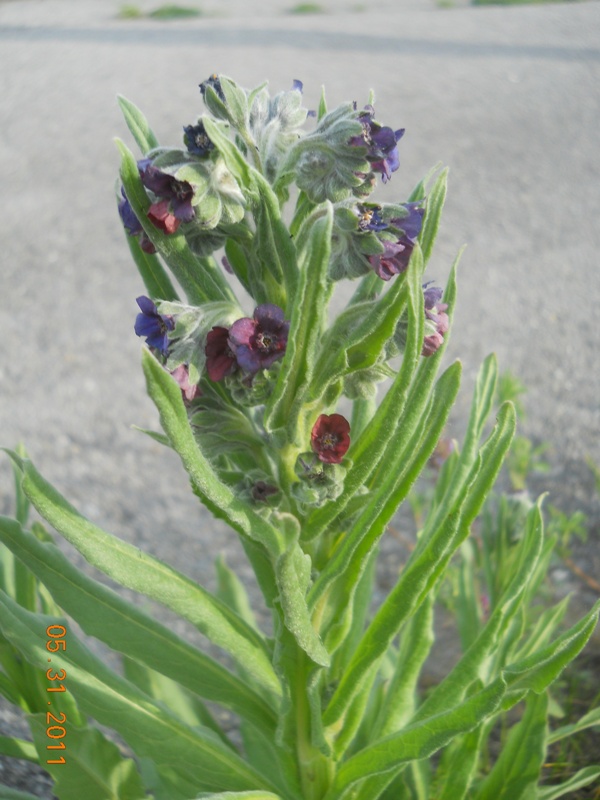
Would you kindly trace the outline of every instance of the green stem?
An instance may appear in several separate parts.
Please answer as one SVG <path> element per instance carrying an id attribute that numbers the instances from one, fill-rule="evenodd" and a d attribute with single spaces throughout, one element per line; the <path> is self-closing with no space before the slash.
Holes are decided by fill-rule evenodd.
<path id="1" fill-rule="evenodd" d="M 311 714 L 307 690 L 310 663 L 304 651 L 298 648 L 297 653 L 297 668 L 295 676 L 294 696 L 296 728 L 297 757 L 304 800 L 322 800 L 331 785 L 334 773 L 334 764 L 311 742 Z"/>

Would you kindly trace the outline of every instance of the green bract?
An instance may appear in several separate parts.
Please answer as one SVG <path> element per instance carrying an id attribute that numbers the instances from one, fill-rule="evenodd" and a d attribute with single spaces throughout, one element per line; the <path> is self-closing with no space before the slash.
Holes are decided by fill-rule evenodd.
<path id="1" fill-rule="evenodd" d="M 121 141 L 119 208 L 133 257 L 148 295 L 138 334 L 170 326 L 168 352 L 143 351 L 142 364 L 148 393 L 156 406 L 162 432 L 144 431 L 177 454 L 199 501 L 236 531 L 254 571 L 273 625 L 263 631 L 239 577 L 219 558 L 214 595 L 163 562 L 104 531 L 83 516 L 41 476 L 22 450 L 10 452 L 16 478 L 16 518 L 0 517 L 0 693 L 25 712 L 34 742 L 0 736 L 0 753 L 39 763 L 51 773 L 59 800 L 187 800 L 209 797 L 219 800 L 552 800 L 591 783 L 600 775 L 600 767 L 588 766 L 560 782 L 539 786 L 548 746 L 600 722 L 598 709 L 549 732 L 550 685 L 587 643 L 596 622 L 598 605 L 571 628 L 561 627 L 566 601 L 537 613 L 531 605 L 557 540 L 544 535 L 541 501 L 494 501 L 492 491 L 513 442 L 517 417 L 511 401 L 496 406 L 497 364 L 492 355 L 480 367 L 463 444 L 447 447 L 435 486 L 421 510 L 418 536 L 395 584 L 373 605 L 379 545 L 403 500 L 418 501 L 414 485 L 440 451 L 444 428 L 459 389 L 462 365 L 443 361 L 456 300 L 457 256 L 444 291 L 424 286 L 446 192 L 447 172 L 438 168 L 407 198 L 379 206 L 370 198 L 378 173 L 391 178 L 398 167 L 396 144 L 402 133 L 373 122 L 372 106 L 359 113 L 350 101 L 329 112 L 322 96 L 315 128 L 311 133 L 299 83 L 271 98 L 266 83 L 248 92 L 223 75 L 202 83 L 207 112 L 195 130 L 202 145 L 194 152 L 160 147 L 143 114 L 123 97 L 119 103 L 151 177 L 142 183 L 137 159 Z M 194 626 L 214 646 L 207 654 L 130 600 L 75 567 L 40 523 L 27 524 L 30 506 L 91 565 L 117 585 L 138 593 Z M 425 692 L 419 680 L 434 640 L 435 605 L 451 581 L 461 652 L 438 685 Z M 51 727 L 46 718 L 49 649 L 53 668 L 69 675 L 52 708 L 65 719 Z M 122 655 L 123 671 L 113 670 L 87 646 L 72 624 Z M 333 292 L 341 279 L 356 279 L 354 294 L 343 308 Z M 224 731 L 215 707 L 235 714 L 235 734 Z M 104 729 L 116 732 L 130 750 L 125 756 Z M 499 729 L 508 730 L 492 758 L 488 753 Z M 482 540 L 473 537 L 473 524 L 484 518 Z M 293 194 L 296 208 L 284 217 L 284 205 Z M 484 579 L 476 578 L 475 564 L 482 560 Z M 251 299 L 237 299 L 235 285 Z"/>

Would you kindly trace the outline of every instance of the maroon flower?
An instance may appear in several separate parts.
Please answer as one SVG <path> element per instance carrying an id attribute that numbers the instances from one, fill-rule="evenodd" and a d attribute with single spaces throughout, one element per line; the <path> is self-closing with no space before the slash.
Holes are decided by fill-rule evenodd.
<path id="1" fill-rule="evenodd" d="M 340 414 L 326 415 L 322 414 L 318 418 L 311 431 L 311 446 L 320 461 L 332 464 L 341 462 L 350 445 L 350 426 L 347 420 Z"/>
<path id="2" fill-rule="evenodd" d="M 213 381 L 217 382 L 222 380 L 234 370 L 236 365 L 236 358 L 229 345 L 229 329 L 215 325 L 207 335 L 205 347 L 206 361 L 206 366 L 209 378 Z"/>
<path id="3" fill-rule="evenodd" d="M 201 396 L 202 393 L 198 385 L 191 385 L 189 381 L 189 369 L 186 364 L 181 364 L 174 370 L 170 374 L 176 381 L 180 387 L 184 401 L 184 402 L 188 403 Z"/>
<path id="4" fill-rule="evenodd" d="M 168 235 L 176 232 L 181 222 L 176 216 L 169 211 L 169 200 L 163 200 L 151 205 L 147 215 L 151 222 L 158 228 Z"/>
<path id="5" fill-rule="evenodd" d="M 239 365 L 249 373 L 255 373 L 262 369 L 267 369 L 277 360 L 284 356 L 287 343 L 289 328 L 289 322 L 284 319 L 284 311 L 274 304 L 262 304 L 254 310 L 253 318 L 243 318 L 233 323 L 229 332 L 229 344 Z"/>

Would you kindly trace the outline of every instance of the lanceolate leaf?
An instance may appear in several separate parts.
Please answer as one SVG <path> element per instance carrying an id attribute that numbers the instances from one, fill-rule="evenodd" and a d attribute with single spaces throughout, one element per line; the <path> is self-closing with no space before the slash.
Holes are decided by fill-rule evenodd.
<path id="1" fill-rule="evenodd" d="M 125 739 L 139 757 L 150 757 L 158 767 L 164 766 L 177 771 L 183 790 L 192 792 L 229 790 L 236 791 L 263 788 L 269 791 L 275 789 L 267 778 L 261 775 L 228 748 L 211 732 L 199 729 L 193 730 L 180 722 L 163 707 L 155 704 L 132 684 L 108 668 L 104 661 L 91 654 L 77 639 L 73 631 L 69 630 L 67 649 L 61 652 L 59 665 L 67 671 L 67 688 L 74 696 L 83 713 L 91 715 L 101 724 L 113 728 Z M 15 647 L 32 663 L 41 668 L 47 668 L 46 630 L 49 625 L 60 624 L 68 628 L 68 620 L 29 613 L 20 608 L 4 593 L 0 593 L 0 606 L 3 630 Z"/>
<path id="2" fill-rule="evenodd" d="M 0 517 L 0 538 L 27 566 L 49 590 L 60 607 L 80 624 L 85 632 L 103 641 L 112 648 L 153 668 L 177 681 L 202 697 L 221 703 L 260 727 L 274 732 L 275 724 L 274 709 L 248 686 L 218 663 L 106 587 L 87 577 L 70 562 L 54 545 L 43 544 L 10 520 Z M 251 664 L 241 653 L 237 660 L 247 670 Z"/>
<path id="3" fill-rule="evenodd" d="M 546 719 L 548 702 L 546 693 L 538 695 L 533 694 L 528 697 L 524 716 L 520 722 L 511 729 L 498 760 L 473 797 L 477 800 L 528 800 L 535 795 L 539 776 L 545 756 L 547 725 Z"/>
<path id="4" fill-rule="evenodd" d="M 58 797 L 65 798 L 85 797 L 86 800 L 138 800 L 145 795 L 145 790 L 140 776 L 132 759 L 123 757 L 115 744 L 111 742 L 96 728 L 88 726 L 81 728 L 70 723 L 68 718 L 65 723 L 67 734 L 64 741 L 68 747 L 65 751 L 50 751 L 46 749 L 48 742 L 46 713 L 28 716 L 28 720 L 39 752 L 44 754 L 42 764 L 55 780 L 54 792 Z M 52 765 L 47 763 L 47 759 L 57 759 L 65 752 L 65 764 Z"/>
<path id="5" fill-rule="evenodd" d="M 14 737 L 0 736 L 0 755 L 14 758 L 25 759 L 35 763 L 39 763 L 39 757 L 35 746 L 32 742 Z M 0 784 L 0 792 L 2 788 Z"/>
<path id="6" fill-rule="evenodd" d="M 265 413 L 265 426 L 270 430 L 287 427 L 291 435 L 297 431 L 298 409 L 292 414 L 292 406 L 299 401 L 298 394 L 300 389 L 305 389 L 310 379 L 313 363 L 319 340 L 324 324 L 331 284 L 327 281 L 327 268 L 331 246 L 330 240 L 333 221 L 333 211 L 330 203 L 324 215 L 313 222 L 308 231 L 303 227 L 299 235 L 298 247 L 301 278 L 297 296 L 294 300 L 287 347 L 278 379 Z"/>
<path id="7" fill-rule="evenodd" d="M 359 578 L 369 552 L 373 548 L 418 474 L 431 454 L 439 438 L 458 388 L 460 377 L 460 364 L 457 363 L 448 369 L 438 383 L 423 428 L 418 434 L 417 441 L 413 442 L 409 439 L 388 462 L 386 473 L 381 482 L 366 498 L 364 510 L 359 516 L 311 589 L 310 601 L 313 608 L 323 603 L 332 583 L 337 582 L 339 587 L 338 593 L 345 609 L 348 597 Z M 328 608 L 322 624 L 339 614 L 341 609 L 332 604 Z M 406 448 L 409 454 L 406 463 L 400 465 Z M 401 481 L 408 473 L 411 477 L 403 482 Z M 425 441 L 420 441 L 422 435 Z"/>
<path id="8" fill-rule="evenodd" d="M 373 678 L 376 666 L 391 642 L 409 616 L 414 613 L 439 576 L 454 551 L 468 530 L 471 519 L 467 514 L 476 505 L 473 496 L 477 496 L 483 491 L 478 482 L 479 467 L 475 465 L 470 476 L 465 476 L 458 487 L 460 492 L 451 505 L 447 506 L 437 527 L 422 548 L 415 549 L 399 580 L 375 616 L 357 650 L 354 658 L 340 682 L 324 715 L 324 722 L 334 733 L 342 723 L 344 713 L 355 694 L 364 689 L 365 684 Z M 508 405 L 503 420 L 499 414 L 498 424 L 481 451 L 487 456 L 481 468 L 484 481 L 490 479 L 497 474 L 514 432 L 514 410 Z"/>
<path id="9" fill-rule="evenodd" d="M 158 147 L 159 143 L 151 129 L 147 120 L 141 111 L 130 101 L 121 95 L 118 95 L 118 102 L 128 127 L 131 133 L 139 147 L 142 155 L 145 155 L 151 150 Z"/>
<path id="10" fill-rule="evenodd" d="M 88 562 L 122 585 L 139 592 L 162 603 L 191 622 L 218 646 L 222 647 L 246 665 L 255 664 L 257 677 L 262 676 L 266 686 L 278 694 L 279 684 L 270 663 L 270 659 L 264 642 L 254 629 L 250 628 L 229 609 L 204 589 L 172 568 L 129 544 L 106 533 L 83 517 L 52 487 L 43 479 L 30 462 L 23 462 L 24 475 L 23 484 L 24 490 L 41 515 L 72 544 L 76 547 Z"/>
<path id="11" fill-rule="evenodd" d="M 490 678 L 490 654 L 497 645 L 499 638 L 517 612 L 523 599 L 525 588 L 541 552 L 543 533 L 543 522 L 539 502 L 529 513 L 527 531 L 520 545 L 521 553 L 517 570 L 510 584 L 474 643 L 449 673 L 428 696 L 418 711 L 415 719 L 422 719 L 434 715 L 446 707 L 448 703 L 456 703 L 464 696 L 472 681 L 478 678 L 485 682 Z"/>
<path id="12" fill-rule="evenodd" d="M 441 215 L 446 195 L 448 170 L 444 169 L 439 175 L 427 197 L 426 210 L 421 233 L 419 237 L 424 258 L 425 264 L 429 261 L 437 235 L 440 223 Z"/>
<path id="13" fill-rule="evenodd" d="M 175 301 L 179 299 L 176 291 L 167 273 L 156 254 L 145 253 L 140 246 L 137 238 L 126 233 L 126 237 L 129 248 L 149 296 L 155 301 L 160 300 Z"/>
<path id="14" fill-rule="evenodd" d="M 559 727 L 551 732 L 548 737 L 548 744 L 552 744 L 558 741 L 581 731 L 589 727 L 600 726 L 600 706 L 583 716 L 575 723 Z"/>
<path id="15" fill-rule="evenodd" d="M 361 781 L 368 782 L 372 777 L 388 773 L 392 776 L 406 762 L 427 757 L 445 745 L 459 734 L 473 729 L 496 711 L 506 690 L 505 683 L 498 681 L 458 706 L 453 707 L 436 717 L 409 727 L 398 733 L 387 737 L 372 745 L 368 746 L 342 764 L 327 795 L 324 800 L 344 800 L 352 796 L 352 788 Z"/>
<path id="16" fill-rule="evenodd" d="M 587 767 L 579 771 L 567 781 L 558 785 L 543 786 L 538 789 L 538 800 L 556 800 L 567 795 L 572 798 L 572 793 L 579 789 L 589 785 L 593 781 L 600 776 L 600 766 Z"/>

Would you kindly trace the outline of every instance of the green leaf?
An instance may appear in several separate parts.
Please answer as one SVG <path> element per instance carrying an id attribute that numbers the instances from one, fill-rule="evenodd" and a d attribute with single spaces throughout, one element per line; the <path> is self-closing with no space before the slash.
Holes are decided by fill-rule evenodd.
<path id="1" fill-rule="evenodd" d="M 436 527 L 427 538 L 423 533 L 420 540 L 426 540 L 425 546 L 415 548 L 397 583 L 375 615 L 361 642 L 351 663 L 343 676 L 324 714 L 324 722 L 334 736 L 343 724 L 344 714 L 353 696 L 373 679 L 375 670 L 385 651 L 405 622 L 418 607 L 437 580 L 457 547 L 468 533 L 473 513 L 478 507 L 475 501 L 485 495 L 486 486 L 495 479 L 511 441 L 515 423 L 513 407 L 507 406 L 504 414 L 499 416 L 497 425 L 481 451 L 481 470 L 476 462 L 471 475 L 465 475 L 453 497 L 453 503 L 447 506 Z"/>
<path id="2" fill-rule="evenodd" d="M 265 427 L 270 430 L 286 427 L 290 436 L 296 434 L 301 390 L 305 390 L 311 376 L 314 359 L 320 336 L 326 322 L 327 302 L 332 286 L 327 279 L 327 268 L 331 247 L 331 235 L 333 220 L 333 206 L 328 202 L 325 207 L 320 209 L 321 216 L 310 225 L 306 222 L 298 237 L 298 261 L 301 272 L 301 281 L 294 302 L 286 351 L 276 385 L 265 412 Z"/>
<path id="3" fill-rule="evenodd" d="M 407 312 L 409 323 L 409 335 L 402 365 L 393 383 L 365 431 L 352 442 L 349 454 L 353 462 L 344 482 L 344 490 L 335 503 L 329 503 L 311 515 L 306 525 L 305 540 L 316 538 L 328 528 L 365 482 L 381 460 L 385 452 L 391 453 L 398 449 L 398 443 L 389 433 L 400 430 L 404 409 L 409 409 L 411 414 L 416 415 L 418 411 L 423 412 L 427 397 L 418 409 L 410 391 L 412 378 L 416 369 L 422 344 L 423 312 L 422 308 L 423 296 L 417 272 L 417 262 L 411 260 L 405 282 L 407 289 Z M 405 438 L 409 437 L 404 426 Z"/>
<path id="4" fill-rule="evenodd" d="M 128 245 L 133 258 L 150 298 L 155 301 L 159 300 L 178 301 L 178 295 L 167 273 L 156 255 L 147 253 L 142 250 L 137 237 L 125 233 Z"/>
<path id="5" fill-rule="evenodd" d="M 268 790 L 275 789 L 268 780 L 221 743 L 219 739 L 206 729 L 193 730 L 181 723 L 162 706 L 157 705 L 132 684 L 108 668 L 103 660 L 93 655 L 77 639 L 72 630 L 68 629 L 68 646 L 57 661 L 68 673 L 67 690 L 73 694 L 81 711 L 94 717 L 100 724 L 113 728 L 125 739 L 139 757 L 147 756 L 155 762 L 158 768 L 163 767 L 177 771 L 182 790 L 187 792 L 231 790 L 237 791 L 261 788 Z M 69 628 L 68 620 L 29 613 L 18 606 L 7 596 L 0 591 L 0 606 L 3 630 L 15 647 L 32 663 L 41 668 L 47 667 L 46 630 L 50 624 L 60 624 Z"/>
<path id="6" fill-rule="evenodd" d="M 247 685 L 218 663 L 106 587 L 83 574 L 53 545 L 41 543 L 33 536 L 0 516 L 0 538 L 28 567 L 49 590 L 60 607 L 77 621 L 86 633 L 103 641 L 112 648 L 161 672 L 200 696 L 220 703 L 273 733 L 275 723 L 273 708 Z M 247 644 L 235 659 L 251 674 L 256 670 L 256 658 L 249 653 Z M 258 679 L 253 675 L 253 683 L 265 684 L 261 671 Z M 230 636 L 232 649 L 236 651 L 236 635 Z M 229 615 L 240 629 L 236 617 Z M 219 637 L 224 638 L 228 635 L 222 630 Z"/>
<path id="7" fill-rule="evenodd" d="M 0 800 L 39 800 L 39 797 L 31 794 L 7 787 L 3 784 L 0 784 Z"/>
<path id="8" fill-rule="evenodd" d="M 600 766 L 591 766 L 580 770 L 567 781 L 559 785 L 545 786 L 539 787 L 537 796 L 538 800 L 553 800 L 572 793 L 579 789 L 589 785 L 593 781 L 600 776 Z"/>
<path id="9" fill-rule="evenodd" d="M 88 800 L 138 800 L 145 796 L 145 790 L 134 761 L 130 758 L 124 758 L 115 744 L 111 742 L 97 729 L 89 726 L 77 727 L 66 720 L 65 727 L 67 732 L 64 740 L 66 751 L 47 751 L 46 747 L 49 741 L 46 732 L 47 725 L 45 713 L 27 716 L 39 752 L 45 754 L 46 762 L 43 766 L 50 774 L 55 782 L 53 790 L 58 797 L 67 798 L 84 797 Z M 54 765 L 47 763 L 47 759 L 58 759 L 62 754 L 66 760 L 64 764 Z M 56 755 L 48 755 L 52 752 Z"/>
<path id="10" fill-rule="evenodd" d="M 543 692 L 558 676 L 567 664 L 571 662 L 584 647 L 594 630 L 600 610 L 600 600 L 590 611 L 574 625 L 549 645 L 530 656 L 506 667 L 502 672 L 512 692 L 517 694 L 524 690 L 531 690 L 537 693 Z"/>
<path id="11" fill-rule="evenodd" d="M 485 778 L 473 797 L 477 800 L 528 800 L 535 795 L 538 782 L 546 751 L 547 715 L 548 699 L 546 694 L 531 695 L 527 698 L 524 716 L 518 724 L 512 727 L 500 754 L 491 771 Z"/>
<path id="12" fill-rule="evenodd" d="M 126 124 L 139 147 L 142 155 L 145 155 L 151 150 L 159 146 L 159 143 L 151 129 L 145 117 L 139 109 L 131 102 L 121 95 L 118 95 L 118 102 L 125 119 Z"/>
<path id="13" fill-rule="evenodd" d="M 374 738 L 384 737 L 401 729 L 413 716 L 416 704 L 418 682 L 422 667 L 434 641 L 433 624 L 433 613 L 434 593 L 431 592 L 412 617 L 401 637 L 397 660 L 393 677 L 387 690 L 385 702 L 382 706 L 374 731 Z"/>
<path id="14" fill-rule="evenodd" d="M 466 797 L 477 767 L 482 747 L 484 725 L 475 729 L 454 740 L 442 755 L 442 765 L 445 769 L 446 778 L 437 795 L 437 800 L 462 800 Z"/>
<path id="15" fill-rule="evenodd" d="M 213 800 L 281 800 L 281 797 L 270 792 L 258 791 L 249 791 L 247 792 L 222 792 L 215 794 L 205 795 L 201 795 L 198 797 Z"/>
<path id="16" fill-rule="evenodd" d="M 446 168 L 439 175 L 427 197 L 426 210 L 423 222 L 422 229 L 419 239 L 423 253 L 424 263 L 427 264 L 432 253 L 439 228 L 442 212 L 447 190 L 447 185 L 448 169 Z"/>
<path id="17" fill-rule="evenodd" d="M 228 605 L 233 611 L 251 627 L 258 628 L 255 615 L 250 603 L 246 589 L 235 572 L 228 567 L 222 554 L 220 554 L 215 562 L 218 584 L 217 596 L 220 600 Z"/>
<path id="18" fill-rule="evenodd" d="M 327 651 L 312 624 L 306 600 L 306 591 L 310 581 L 311 560 L 296 543 L 281 556 L 277 564 L 277 577 L 280 590 L 280 600 L 285 619 L 286 626 L 294 636 L 298 644 L 317 665 L 328 666 L 330 660 Z"/>
<path id="19" fill-rule="evenodd" d="M 519 558 L 513 578 L 485 625 L 472 645 L 448 674 L 429 694 L 417 713 L 416 720 L 435 715 L 450 703 L 460 702 L 474 679 L 479 679 L 485 683 L 491 678 L 490 671 L 492 667 L 491 656 L 498 643 L 500 638 L 522 605 L 526 588 L 532 572 L 540 556 L 543 539 L 543 523 L 540 500 L 529 512 L 525 535 L 519 547 L 520 551 Z"/>
<path id="20" fill-rule="evenodd" d="M 24 759 L 35 763 L 39 763 L 38 753 L 35 746 L 32 742 L 14 737 L 0 736 L 0 755 L 13 758 Z"/>
<path id="21" fill-rule="evenodd" d="M 335 777 L 331 788 L 324 800 L 344 800 L 352 795 L 353 788 L 356 784 L 387 773 L 391 777 L 407 762 L 428 757 L 451 741 L 455 736 L 473 729 L 497 711 L 506 690 L 506 684 L 498 680 L 494 684 L 479 692 L 464 702 L 422 723 L 412 725 L 365 748 L 342 764 Z"/>
<path id="22" fill-rule="evenodd" d="M 163 704 L 183 722 L 193 728 L 200 726 L 206 727 L 212 731 L 229 747 L 234 747 L 214 718 L 200 699 L 181 684 L 150 668 L 126 656 L 123 658 L 124 676 L 131 682 L 153 699 Z"/>
<path id="23" fill-rule="evenodd" d="M 431 403 L 419 428 L 415 425 L 415 439 L 408 438 L 395 452 L 390 448 L 387 468 L 379 483 L 365 499 L 363 509 L 351 526 L 341 544 L 330 559 L 311 589 L 310 600 L 312 608 L 322 607 L 324 613 L 321 619 L 321 630 L 325 630 L 330 623 L 338 618 L 345 608 L 362 571 L 368 554 L 375 545 L 437 444 L 459 386 L 461 368 L 458 362 L 449 368 L 439 380 Z M 337 602 L 332 602 L 332 591 L 337 594 Z M 400 445 L 394 434 L 390 441 Z M 333 643 L 327 640 L 328 648 L 333 650 Z M 343 629 L 337 636 L 343 636 Z"/>
<path id="24" fill-rule="evenodd" d="M 600 726 L 600 706 L 587 713 L 576 722 L 568 725 L 562 726 L 555 730 L 550 732 L 548 739 L 548 745 L 552 744 L 562 739 L 577 733 L 589 727 Z"/>
<path id="25" fill-rule="evenodd" d="M 277 695 L 280 689 L 263 639 L 207 591 L 172 568 L 123 541 L 106 533 L 83 517 L 52 487 L 39 474 L 30 462 L 24 462 L 23 488 L 41 515 L 75 547 L 89 563 L 119 583 L 162 603 L 191 622 L 218 646 L 222 647 L 248 666 L 254 664 L 257 677 L 262 676 L 263 684 Z"/>

